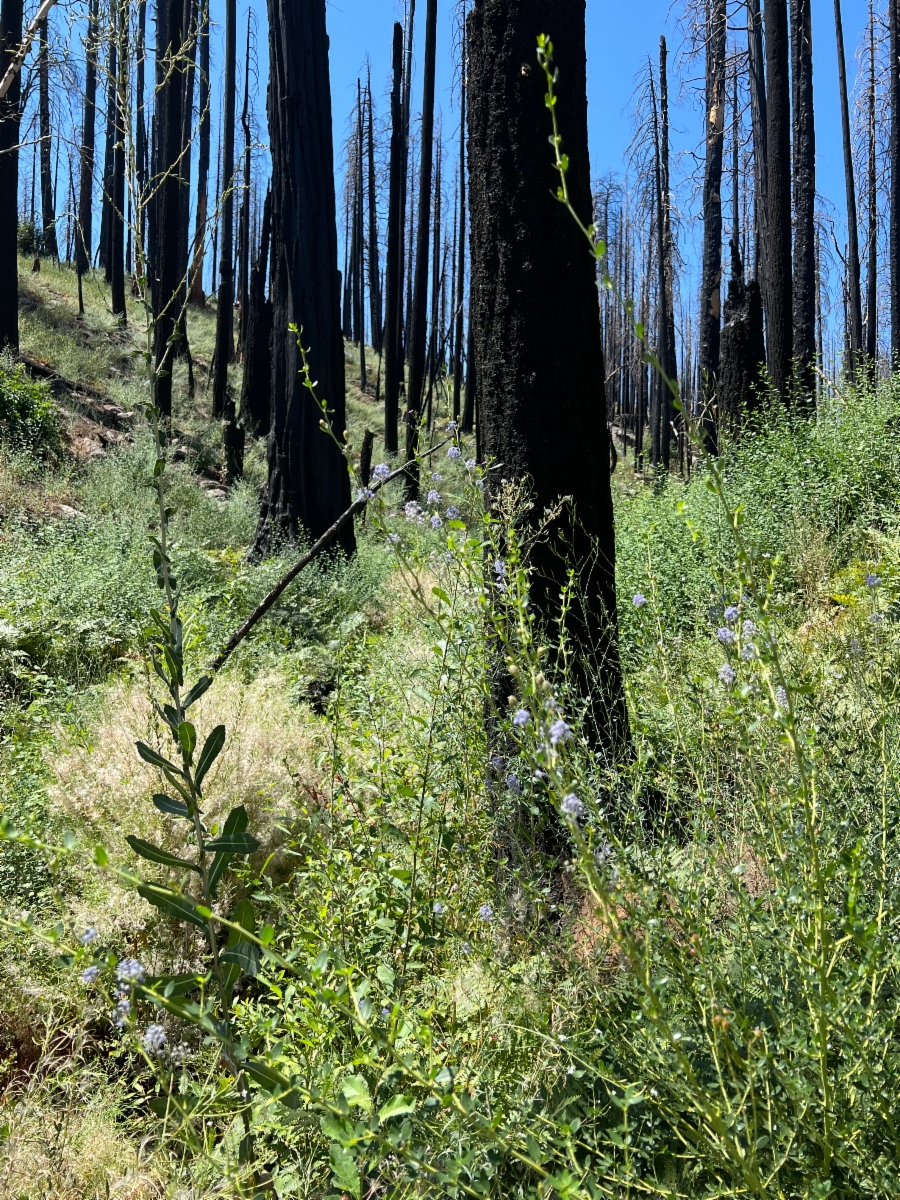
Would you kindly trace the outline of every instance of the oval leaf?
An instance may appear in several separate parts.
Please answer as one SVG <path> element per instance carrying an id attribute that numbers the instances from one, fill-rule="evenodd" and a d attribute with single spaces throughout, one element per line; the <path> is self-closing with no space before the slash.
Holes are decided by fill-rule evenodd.
<path id="1" fill-rule="evenodd" d="M 154 885 L 141 884 L 137 887 L 137 891 L 143 898 L 166 914 L 178 920 L 190 922 L 203 931 L 208 932 L 207 922 L 198 912 L 193 902 L 180 893 Z"/>
<path id="2" fill-rule="evenodd" d="M 188 869 L 199 873 L 199 868 L 194 864 L 178 857 L 148 842 L 134 836 L 128 836 L 126 840 L 133 850 L 139 855 L 149 861 L 172 867 L 176 869 Z"/>
<path id="3" fill-rule="evenodd" d="M 223 748 L 226 737 L 226 728 L 221 725 L 214 729 L 207 739 L 202 750 L 197 766 L 195 781 L 198 789 L 201 785 L 203 780 Z"/>

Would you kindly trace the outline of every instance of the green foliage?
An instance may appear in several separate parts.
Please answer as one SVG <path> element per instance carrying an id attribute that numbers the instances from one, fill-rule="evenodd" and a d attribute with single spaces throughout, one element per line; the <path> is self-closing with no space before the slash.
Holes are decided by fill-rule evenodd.
<path id="1" fill-rule="evenodd" d="M 7 352 L 0 360 L 0 442 L 15 451 L 23 451 L 35 455 L 58 455 L 61 449 L 61 436 L 54 403 L 48 387 L 44 382 L 32 379 L 23 365 L 16 363 Z"/>

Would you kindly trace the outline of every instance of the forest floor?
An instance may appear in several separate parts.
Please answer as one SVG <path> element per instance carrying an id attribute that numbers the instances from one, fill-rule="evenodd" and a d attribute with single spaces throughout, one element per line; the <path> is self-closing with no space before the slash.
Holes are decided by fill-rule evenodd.
<path id="1" fill-rule="evenodd" d="M 877 979 L 896 982 L 897 795 L 895 698 L 900 584 L 900 390 L 884 383 L 873 393 L 826 395 L 812 425 L 777 411 L 723 457 L 721 496 L 705 477 L 647 481 L 621 461 L 614 477 L 622 648 L 640 777 L 627 818 L 585 826 L 583 875 L 543 873 L 512 811 L 523 788 L 533 817 L 539 812 L 539 763 L 522 739 L 491 765 L 484 728 L 482 562 L 493 535 L 463 462 L 441 458 L 432 486 L 461 510 L 470 534 L 405 519 L 399 491 L 359 527 L 355 560 L 325 558 L 307 569 L 198 705 L 198 725 L 225 724 L 229 741 L 209 780 L 209 824 L 243 803 L 261 845 L 238 885 L 265 906 L 283 944 L 304 958 L 331 944 L 368 969 L 387 998 L 401 973 L 409 1010 L 404 1052 L 434 1078 L 439 1044 L 492 1118 L 453 1133 L 479 1171 L 478 1194 L 512 1194 L 522 1181 L 508 1156 L 541 1154 L 574 1198 L 647 1189 L 661 1195 L 747 1194 L 740 1157 L 723 1153 L 729 1130 L 747 1122 L 744 1049 L 728 1058 L 735 1082 L 716 1093 L 729 1121 L 683 1148 L 712 1087 L 697 1085 L 682 1029 L 716 1063 L 726 1025 L 767 1028 L 785 1099 L 754 1115 L 756 1155 L 770 1136 L 786 1194 L 830 1195 L 804 1187 L 819 1178 L 815 1002 L 806 988 L 818 896 L 834 889 L 827 911 L 876 914 L 851 936 Z M 105 286 L 92 276 L 79 317 L 74 272 L 46 265 L 36 276 L 20 263 L 22 355 L 73 385 L 54 389 L 67 445 L 54 459 L 0 445 L 0 815 L 55 845 L 68 833 L 133 868 L 130 834 L 177 848 L 177 830 L 149 803 L 157 781 L 133 750 L 137 740 L 163 746 L 146 635 L 158 594 L 149 548 L 154 450 L 141 413 L 145 315 L 131 300 L 127 331 L 111 321 Z M 175 970 L 196 968 L 196 944 L 89 857 L 49 857 L 21 844 L 0 844 L 0 1195 L 30 1200 L 220 1196 L 230 1133 L 203 1151 L 172 1151 L 146 1104 L 161 1085 L 132 1038 L 111 1028 L 106 1000 L 81 985 L 53 943 L 92 927 L 105 953 Z M 172 528 L 191 671 L 205 663 L 287 567 L 295 551 L 250 564 L 266 448 L 248 444 L 246 480 L 228 491 L 221 480 L 220 431 L 209 415 L 208 382 L 215 311 L 189 313 L 196 391 L 189 399 L 185 365 L 176 367 Z M 247 1037 L 278 1048 L 328 1095 L 372 1066 L 365 1039 L 340 1025 L 306 1027 L 310 1008 L 273 976 L 242 991 L 239 1017 Z M 364 1170 L 313 1112 L 279 1117 L 260 1115 L 267 1171 L 279 1196 L 360 1195 Z M 835 1055 L 830 1110 L 852 1150 L 840 1160 L 847 1196 L 861 1179 L 890 1179 L 894 1166 L 879 1142 L 878 1105 L 854 1073 L 851 1035 L 830 1029 Z M 833 985 L 844 1011 L 862 1012 L 852 1036 L 895 1047 L 890 992 L 882 1007 L 836 934 Z M 357 389 L 355 349 L 347 347 L 348 419 L 353 445 L 382 422 L 375 396 Z M 612 769 L 578 740 L 565 769 L 582 796 Z M 748 944 L 781 982 L 764 1004 L 735 966 Z M 200 1089 L 216 1074 L 211 1046 L 184 1033 L 183 1059 Z M 646 784 L 674 816 L 644 840 Z M 565 1155 L 574 1111 L 593 1166 Z M 900 1054 L 889 1049 L 877 1085 L 895 1096 Z M 437 1137 L 437 1112 L 421 1094 L 422 1145 Z M 634 1116 L 614 1098 L 630 1086 L 651 1111 Z M 623 1152 L 628 1120 L 645 1121 L 640 1149 Z M 818 790 L 812 809 L 799 762 L 814 762 Z M 814 838 L 826 881 L 804 873 Z M 683 968 L 687 953 L 704 958 L 703 984 Z M 769 1024 L 781 988 L 794 999 Z M 399 1172 L 396 1145 L 377 1170 Z M 529 669 L 527 640 L 509 651 Z M 783 1153 L 782 1130 L 805 1150 Z M 594 1170 L 612 1191 L 591 1191 Z"/>

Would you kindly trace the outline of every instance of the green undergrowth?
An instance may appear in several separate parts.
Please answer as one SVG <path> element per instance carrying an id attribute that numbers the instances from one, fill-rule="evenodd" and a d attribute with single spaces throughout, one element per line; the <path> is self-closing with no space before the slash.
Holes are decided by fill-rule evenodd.
<path id="1" fill-rule="evenodd" d="M 256 1071 L 245 1094 L 219 1059 L 217 1033 L 133 993 L 134 1010 L 116 1027 L 116 961 L 133 956 L 152 973 L 205 973 L 208 964 L 195 929 L 152 908 L 104 860 L 176 883 L 165 859 L 149 867 L 126 839 L 133 834 L 180 858 L 193 834 L 151 802 L 162 776 L 135 755 L 134 742 L 172 753 L 146 648 L 159 591 L 148 553 L 155 448 L 140 425 L 133 443 L 82 469 L 5 448 L 0 466 L 0 779 L 2 815 L 58 848 L 54 856 L 20 840 L 0 852 L 3 1108 L 0 1173 L 21 1196 L 253 1196 L 271 1187 L 278 1196 L 661 1197 L 890 1197 L 900 1173 L 895 1107 L 900 1074 L 900 966 L 896 679 L 900 662 L 899 381 L 828 397 L 812 422 L 771 407 L 726 448 L 718 468 L 653 486 L 616 476 L 619 608 L 634 757 L 616 762 L 588 741 L 554 639 L 532 622 L 521 506 L 483 513 L 478 472 L 441 453 L 423 475 L 436 497 L 407 514 L 397 484 L 369 507 L 354 562 L 325 558 L 304 572 L 199 703 L 192 718 L 204 737 L 220 723 L 228 737 L 204 788 L 204 818 L 214 831 L 240 805 L 259 848 L 239 862 L 218 909 L 257 912 L 258 954 L 247 956 L 229 1016 Z M 255 482 L 213 499 L 199 483 L 197 457 L 169 466 L 173 570 L 180 581 L 186 660 L 192 680 L 297 554 L 248 563 L 258 508 Z M 376 422 L 372 398 L 350 395 L 352 438 Z M 499 708 L 486 669 L 498 651 L 507 663 Z M 548 828 L 565 848 L 559 862 L 548 851 Z"/>

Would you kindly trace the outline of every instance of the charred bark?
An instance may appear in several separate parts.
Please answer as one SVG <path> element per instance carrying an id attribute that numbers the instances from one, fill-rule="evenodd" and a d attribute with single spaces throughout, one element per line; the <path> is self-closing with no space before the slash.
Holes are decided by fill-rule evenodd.
<path id="1" fill-rule="evenodd" d="M 726 40 L 727 29 L 726 0 L 709 0 L 707 8 L 706 109 L 706 154 L 703 197 L 704 228 L 700 323 L 700 364 L 704 403 L 702 422 L 707 452 L 714 453 L 717 449 L 715 408 L 720 352 L 722 255 L 722 204 L 721 197 L 724 139 Z"/>
<path id="2" fill-rule="evenodd" d="M 793 271 L 793 351 L 797 399 L 806 407 L 814 404 L 815 392 L 816 326 L 816 256 L 815 211 L 816 180 L 815 165 L 815 122 L 813 104 L 811 0 L 791 0 L 794 135 L 793 144 L 793 165 L 795 232 Z"/>
<path id="3" fill-rule="evenodd" d="M 255 436 L 267 436 L 270 429 L 272 370 L 271 360 L 272 304 L 268 296 L 266 283 L 270 249 L 272 197 L 269 190 L 265 200 L 259 252 L 250 278 L 248 314 L 244 352 L 243 377 L 240 410 L 242 425 Z"/>
<path id="4" fill-rule="evenodd" d="M 402 75 L 403 69 L 403 30 L 399 22 L 394 25 L 393 52 L 393 84 L 391 98 L 391 130 L 387 258 L 385 276 L 385 450 L 395 454 L 398 448 L 398 422 L 400 387 L 403 373 L 402 334 L 402 252 L 404 224 L 402 173 L 404 160 L 403 143 Z"/>
<path id="5" fill-rule="evenodd" d="M 383 323 L 377 202 L 374 123 L 374 108 L 371 87 L 371 71 L 369 71 L 366 91 L 367 103 L 368 216 L 368 267 L 371 321 L 372 347 L 379 356 L 383 354 Z"/>
<path id="6" fill-rule="evenodd" d="M 455 348 L 453 370 L 453 398 L 452 405 L 453 419 L 459 422 L 461 415 L 461 400 L 463 377 L 463 348 L 467 229 L 466 156 L 465 134 L 466 130 L 467 62 L 467 43 L 464 29 L 462 38 L 460 84 L 460 122 L 458 238 L 456 272 Z"/>
<path id="7" fill-rule="evenodd" d="M 889 65 L 889 80 L 891 115 L 890 153 L 889 232 L 891 338 L 891 369 L 896 370 L 900 364 L 900 14 L 898 10 L 898 0 L 888 0 L 890 52 Z"/>
<path id="8" fill-rule="evenodd" d="M 203 0 L 199 20 L 199 129 L 197 197 L 192 270 L 189 297 L 191 304 L 205 308 L 206 299 L 203 286 L 203 272 L 208 216 L 208 191 L 211 150 L 210 73 L 210 0 Z"/>
<path id="9" fill-rule="evenodd" d="M 731 239 L 732 269 L 724 310 L 724 324 L 721 337 L 719 392 L 719 423 L 733 435 L 738 431 L 747 413 L 757 407 L 765 355 L 761 295 L 758 281 L 752 280 L 745 285 L 737 240 Z"/>
<path id="10" fill-rule="evenodd" d="M 874 378 L 876 364 L 878 329 L 877 294 L 878 215 L 876 137 L 876 96 L 874 16 L 870 0 L 869 47 L 870 66 L 868 104 L 868 247 L 866 325 L 866 355 L 868 369 Z"/>
<path id="11" fill-rule="evenodd" d="M 5 282 L 0 291 L 0 349 L 8 347 L 18 354 L 19 344 L 18 301 L 18 251 L 17 238 L 18 226 L 19 136 L 21 89 L 20 73 L 16 71 L 5 99 L 0 99 L 0 277 Z M 0 69 L 4 74 L 21 43 L 23 35 L 23 0 L 3 0 L 0 4 Z"/>
<path id="12" fill-rule="evenodd" d="M 861 269 L 858 230 L 858 218 L 845 55 L 840 0 L 834 0 L 834 6 L 841 112 L 848 233 L 848 273 L 847 286 L 849 341 L 849 358 L 847 369 L 852 379 L 857 368 L 862 350 L 863 336 L 862 327 Z"/>
<path id="13" fill-rule="evenodd" d="M 234 303 L 234 248 L 235 102 L 237 43 L 236 18 L 236 0 L 226 0 L 226 34 L 223 129 L 223 142 L 220 258 L 215 347 L 212 366 L 213 378 L 212 412 L 214 418 L 225 418 L 228 383 L 228 368 L 234 353 L 233 309 Z"/>
<path id="14" fill-rule="evenodd" d="M 428 0 L 426 12 L 426 27 L 418 205 L 414 282 L 410 325 L 409 366 L 409 390 L 407 405 L 406 458 L 413 465 L 407 470 L 406 493 L 408 499 L 417 498 L 419 488 L 419 471 L 415 463 L 425 386 L 428 314 L 429 259 L 432 195 L 435 80 L 437 29 L 437 0 Z"/>
<path id="15" fill-rule="evenodd" d="M 791 373 L 793 296 L 791 234 L 791 186 L 790 99 L 787 0 L 765 0 L 765 17 L 767 84 L 767 147 L 768 163 L 766 264 L 770 307 L 766 313 L 767 357 L 771 380 L 776 391 L 784 397 Z"/>
<path id="16" fill-rule="evenodd" d="M 257 553 L 266 552 L 282 538 L 296 536 L 303 530 L 316 539 L 350 507 L 350 483 L 345 459 L 340 449 L 320 427 L 321 413 L 303 382 L 297 339 L 290 331 L 292 324 L 301 330 L 317 395 L 327 402 L 332 429 L 339 439 L 345 426 L 344 350 L 341 330 L 330 81 L 325 0 L 268 0 L 271 76 L 268 105 L 272 164 L 272 216 L 275 247 L 272 418 L 268 446 L 269 472 L 266 494 L 255 544 Z M 341 533 L 339 544 L 347 554 L 356 548 L 352 522 Z"/>
<path id="17" fill-rule="evenodd" d="M 56 261 L 59 257 L 56 228 L 55 200 L 52 175 L 52 146 L 49 77 L 49 19 L 45 18 L 40 22 L 38 71 L 39 81 L 40 172 L 40 183 L 43 250 Z"/>
<path id="18" fill-rule="evenodd" d="M 768 251 L 768 201 L 767 106 L 762 16 L 760 10 L 760 0 L 748 0 L 748 51 L 751 121 L 754 156 L 755 268 L 765 312 L 770 311 L 769 278 L 766 256 Z"/>
<path id="19" fill-rule="evenodd" d="M 90 268 L 92 245 L 93 215 L 93 186 L 96 132 L 97 51 L 98 29 L 98 0 L 90 0 L 85 46 L 85 86 L 81 145 L 77 232 L 75 242 L 75 259 L 78 276 L 83 277 Z"/>
<path id="20" fill-rule="evenodd" d="M 153 224 L 157 231 L 177 229 L 180 217 L 181 184 L 178 172 L 182 140 L 184 85 L 180 54 L 184 41 L 182 0 L 160 0 L 158 11 L 157 46 L 157 98 L 155 122 L 155 158 L 152 183 L 155 193 Z M 154 324 L 155 403 L 165 419 L 172 415 L 172 374 L 176 335 L 180 284 L 177 239 L 161 236 L 156 238 L 153 257 L 154 278 L 152 292 Z"/>
<path id="21" fill-rule="evenodd" d="M 125 238 L 125 189 L 126 129 L 128 105 L 128 53 L 127 49 L 128 7 L 120 3 L 115 10 L 116 26 L 115 32 L 117 60 L 115 130 L 111 185 L 109 260 L 109 270 L 111 289 L 111 305 L 113 316 L 124 324 L 127 320 L 124 268 Z"/>
<path id="22" fill-rule="evenodd" d="M 543 0 L 478 0 L 468 20 L 470 200 L 472 267 L 472 306 L 479 394 L 479 453 L 503 464 L 505 478 L 529 480 L 537 513 L 564 503 L 534 552 L 530 600 L 542 622 L 558 619 L 560 590 L 574 567 L 580 593 L 567 617 L 567 635 L 577 652 L 574 683 L 590 703 L 589 726 L 600 749 L 617 758 L 628 742 L 628 723 L 616 637 L 615 546 L 610 481 L 604 369 L 595 264 L 573 219 L 555 197 L 558 181 L 542 130 L 549 130 L 543 79 L 535 61 L 536 38 L 547 22 Z M 592 212 L 588 145 L 584 0 L 559 0 L 553 5 L 563 142 L 571 163 L 568 179 L 573 206 L 587 224 Z"/>

